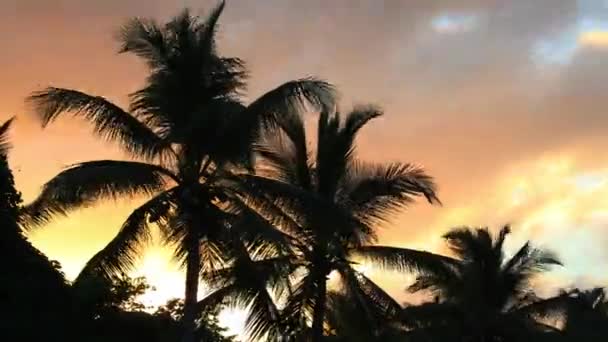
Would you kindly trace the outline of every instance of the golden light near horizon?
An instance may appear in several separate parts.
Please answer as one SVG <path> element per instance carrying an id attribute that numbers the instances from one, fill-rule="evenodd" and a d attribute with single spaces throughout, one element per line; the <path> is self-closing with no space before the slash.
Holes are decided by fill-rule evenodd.
<path id="1" fill-rule="evenodd" d="M 599 48 L 608 48 L 608 31 L 589 31 L 581 34 L 579 38 L 579 42 L 584 46 Z"/>

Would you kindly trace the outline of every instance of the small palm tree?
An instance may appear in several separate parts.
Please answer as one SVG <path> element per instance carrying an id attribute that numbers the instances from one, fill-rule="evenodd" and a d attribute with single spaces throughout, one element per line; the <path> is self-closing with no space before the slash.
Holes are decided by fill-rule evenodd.
<path id="1" fill-rule="evenodd" d="M 184 341 L 193 341 L 200 268 L 218 266 L 217 241 L 229 218 L 234 217 L 225 212 L 226 190 L 221 179 L 227 174 L 251 168 L 251 145 L 263 129 L 274 127 L 279 116 L 304 110 L 309 104 L 318 107 L 332 104 L 334 90 L 328 83 L 313 79 L 304 79 L 288 82 L 267 93 L 248 105 L 243 104 L 242 98 L 248 74 L 241 59 L 219 56 L 216 46 L 217 23 L 224 6 L 223 1 L 203 20 L 185 11 L 164 25 L 148 19 L 133 18 L 120 30 L 121 52 L 133 53 L 144 60 L 149 68 L 149 75 L 143 88 L 130 95 L 130 105 L 127 111 L 104 98 L 69 89 L 49 88 L 35 93 L 29 98 L 45 126 L 62 114 L 69 113 L 82 117 L 93 123 L 96 134 L 115 142 L 134 157 L 135 161 L 104 160 L 85 162 L 67 168 L 45 184 L 40 196 L 28 206 L 29 222 L 35 224 L 44 223 L 56 215 L 63 215 L 77 208 L 88 206 L 101 199 L 138 195 L 150 196 L 149 201 L 133 211 L 113 240 L 87 263 L 83 273 L 92 272 L 106 276 L 125 272 L 133 266 L 141 247 L 150 241 L 150 223 L 158 223 L 164 241 L 174 246 L 176 258 L 186 267 L 186 280 L 184 324 L 186 333 Z"/>
<path id="2" fill-rule="evenodd" d="M 552 266 L 561 264 L 553 253 L 532 247 L 529 242 L 525 244 L 510 258 L 506 257 L 503 248 L 505 239 L 511 229 L 507 226 L 500 231 L 498 237 L 494 239 L 487 228 L 482 229 L 458 228 L 443 235 L 455 256 L 441 268 L 424 271 L 409 288 L 410 292 L 430 291 L 435 300 L 418 306 L 407 306 L 402 313 L 402 320 L 411 331 L 411 336 L 422 336 L 461 341 L 489 341 L 538 340 L 545 332 L 554 330 L 534 319 L 543 315 L 557 303 L 554 299 L 540 300 L 534 292 L 530 282 L 540 273 L 546 271 Z"/>
<path id="3" fill-rule="evenodd" d="M 232 266 L 215 272 L 207 277 L 215 282 L 221 293 L 231 292 L 230 297 L 241 303 L 252 303 L 247 327 L 252 339 L 265 336 L 271 340 L 289 340 L 287 335 L 311 335 L 313 341 L 322 341 L 326 321 L 327 285 L 330 274 L 337 274 L 341 290 L 371 322 L 379 323 L 379 313 L 386 314 L 399 311 L 400 306 L 376 284 L 357 269 L 357 259 L 363 258 L 378 264 L 401 265 L 403 269 L 429 267 L 442 262 L 443 257 L 427 253 L 391 247 L 373 245 L 379 224 L 389 220 L 390 215 L 412 203 L 416 196 L 424 196 L 432 203 L 438 203 L 434 182 L 420 167 L 403 163 L 383 164 L 364 163 L 356 158 L 355 138 L 360 129 L 371 120 L 380 116 L 383 112 L 374 106 L 358 106 L 342 119 L 340 113 L 324 111 L 319 115 L 316 152 L 314 156 L 309 152 L 304 122 L 301 116 L 284 117 L 278 122 L 282 132 L 266 138 L 257 149 L 261 159 L 257 166 L 257 174 L 242 177 L 242 197 L 257 209 L 257 214 L 246 219 L 248 226 L 255 222 L 275 244 L 273 249 L 264 249 L 252 258 L 244 252 L 236 255 Z"/>

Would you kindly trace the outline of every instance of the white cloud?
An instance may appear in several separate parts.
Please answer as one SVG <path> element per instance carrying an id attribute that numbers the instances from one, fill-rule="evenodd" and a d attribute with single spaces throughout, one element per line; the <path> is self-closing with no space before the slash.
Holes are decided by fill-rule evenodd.
<path id="1" fill-rule="evenodd" d="M 431 21 L 431 25 L 434 30 L 439 33 L 451 34 L 468 32 L 478 27 L 480 22 L 480 17 L 478 14 L 464 13 L 446 13 L 433 17 Z"/>

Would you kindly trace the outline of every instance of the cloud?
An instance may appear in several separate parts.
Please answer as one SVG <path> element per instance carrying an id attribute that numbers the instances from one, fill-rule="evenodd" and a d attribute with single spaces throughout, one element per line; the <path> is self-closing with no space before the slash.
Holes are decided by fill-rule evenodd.
<path id="1" fill-rule="evenodd" d="M 480 20 L 480 16 L 473 14 L 461 13 L 449 13 L 434 17 L 431 22 L 433 29 L 439 33 L 453 34 L 460 33 L 464 33 L 470 31 L 474 29 L 478 26 Z"/>

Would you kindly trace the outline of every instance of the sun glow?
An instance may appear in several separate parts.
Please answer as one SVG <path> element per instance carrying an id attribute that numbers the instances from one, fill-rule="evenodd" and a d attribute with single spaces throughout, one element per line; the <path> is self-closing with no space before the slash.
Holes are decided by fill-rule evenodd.
<path id="1" fill-rule="evenodd" d="M 608 31 L 590 31 L 582 33 L 579 37 L 579 41 L 582 45 L 591 47 L 595 47 L 608 48 Z"/>

